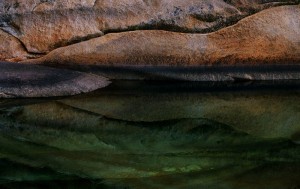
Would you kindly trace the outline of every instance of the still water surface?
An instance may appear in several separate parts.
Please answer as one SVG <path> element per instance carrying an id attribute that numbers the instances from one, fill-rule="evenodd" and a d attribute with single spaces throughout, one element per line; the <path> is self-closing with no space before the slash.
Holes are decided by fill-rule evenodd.
<path id="1" fill-rule="evenodd" d="M 300 187 L 300 86 L 297 82 L 265 83 L 195 83 L 161 82 L 129 82 L 114 82 L 110 87 L 92 93 L 71 97 L 51 99 L 18 99 L 0 100 L 0 188 L 169 188 L 197 188 L 246 189 L 250 188 L 295 189 Z"/>

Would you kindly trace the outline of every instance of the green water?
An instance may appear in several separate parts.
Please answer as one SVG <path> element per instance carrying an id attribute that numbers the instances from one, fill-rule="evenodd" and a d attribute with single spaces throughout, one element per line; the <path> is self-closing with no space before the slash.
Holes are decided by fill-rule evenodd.
<path id="1" fill-rule="evenodd" d="M 7 188 L 199 188 L 215 188 L 228 189 L 235 188 L 298 189 L 300 185 L 300 94 L 299 88 L 268 89 L 263 85 L 245 90 L 245 88 L 228 86 L 222 87 L 209 85 L 164 83 L 160 84 L 132 82 L 121 82 L 104 89 L 88 94 L 65 98 L 47 99 L 12 99 L 0 100 L 0 188 Z"/>

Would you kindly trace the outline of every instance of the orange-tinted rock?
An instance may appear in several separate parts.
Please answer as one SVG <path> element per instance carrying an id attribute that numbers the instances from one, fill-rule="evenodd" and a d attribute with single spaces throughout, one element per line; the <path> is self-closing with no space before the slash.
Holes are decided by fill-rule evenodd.
<path id="1" fill-rule="evenodd" d="M 29 52 L 34 53 L 44 53 L 61 46 L 67 45 L 74 42 L 88 39 L 88 38 L 101 36 L 103 33 L 99 29 L 99 24 L 93 19 L 93 15 L 89 14 L 83 14 L 81 15 L 72 10 L 66 11 L 55 11 L 51 12 L 39 12 L 29 13 L 18 15 L 7 15 L 3 16 L 2 20 L 3 30 L 13 35 L 21 41 L 22 41 L 25 46 Z"/>
<path id="2" fill-rule="evenodd" d="M 27 54 L 20 42 L 14 37 L 0 30 L 0 60 L 13 61 L 18 61 L 22 60 L 27 59 Z"/>
<path id="3" fill-rule="evenodd" d="M 38 53 L 47 53 L 53 49 L 100 36 L 104 33 L 114 31 L 118 32 L 128 30 L 151 29 L 160 29 L 173 31 L 194 32 L 207 33 L 233 24 L 237 21 L 246 16 L 275 5 L 293 3 L 298 2 L 294 0 L 289 1 L 275 0 L 271 0 L 265 3 L 261 0 L 226 1 L 220 0 L 211 0 L 209 1 L 201 0 L 142 0 L 50 0 L 44 1 L 36 0 L 2 0 L 0 3 L 0 28 L 21 40 L 29 52 Z"/>
<path id="4" fill-rule="evenodd" d="M 283 6 L 269 9 L 248 17 L 242 20 L 237 24 L 209 34 L 191 34 L 162 31 L 138 31 L 108 34 L 101 37 L 65 47 L 59 48 L 53 51 L 44 57 L 28 62 L 41 63 L 87 64 L 108 65 L 195 65 L 234 64 L 243 64 L 247 63 L 251 64 L 268 63 L 296 63 L 300 61 L 300 6 Z"/>
<path id="5" fill-rule="evenodd" d="M 0 12 L 8 14 L 15 13 L 21 14 L 30 12 L 35 11 L 45 11 L 61 9 L 74 9 L 84 7 L 93 7 L 95 0 L 2 0 L 0 3 Z"/>

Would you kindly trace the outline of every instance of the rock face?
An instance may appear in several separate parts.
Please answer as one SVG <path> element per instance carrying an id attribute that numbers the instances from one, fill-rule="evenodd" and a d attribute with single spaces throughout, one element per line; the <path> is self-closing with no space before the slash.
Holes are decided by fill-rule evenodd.
<path id="1" fill-rule="evenodd" d="M 77 72 L 59 69 L 49 68 L 40 66 L 32 65 L 23 65 L 12 63 L 6 63 L 0 62 L 0 68 L 1 72 L 0 79 L 0 98 L 6 98 L 29 97 L 42 97 L 59 96 L 72 95 L 79 94 L 85 92 L 89 92 L 106 86 L 110 83 L 105 78 L 95 75 Z"/>
<path id="2" fill-rule="evenodd" d="M 221 63 L 230 65 L 237 64 L 280 63 L 284 62 L 289 63 L 300 61 L 300 6 L 283 6 L 269 9 L 244 19 L 237 24 L 209 34 L 189 34 L 165 31 L 138 31 L 109 34 L 101 37 L 65 47 L 57 49 L 42 58 L 34 60 L 33 62 L 40 63 L 85 64 L 110 65 L 182 65 L 212 65 Z"/>
<path id="3" fill-rule="evenodd" d="M 57 63 L 60 59 L 65 63 L 110 64 L 153 65 L 159 64 L 178 65 L 189 65 L 222 63 L 231 64 L 239 62 L 265 61 L 270 62 L 276 61 L 280 62 L 299 61 L 299 21 L 300 16 L 299 5 L 280 6 L 290 4 L 300 4 L 295 0 L 288 1 L 274 0 L 263 1 L 259 0 L 235 0 L 231 1 L 215 0 L 206 1 L 190 0 L 186 1 L 174 0 L 136 0 L 132 1 L 126 0 L 70 0 L 66 1 L 60 0 L 41 1 L 37 0 L 2 0 L 0 4 L 0 20 L 1 36 L 8 34 L 14 36 L 13 40 L 19 39 L 24 51 L 32 56 L 10 55 L 4 52 L 0 59 L 15 61 L 31 58 L 44 57 L 35 62 L 41 63 L 52 62 Z M 153 31 L 139 31 L 141 30 L 155 30 Z"/>
<path id="4" fill-rule="evenodd" d="M 21 43 L 14 37 L 0 30 L 0 42 L 1 40 L 0 47 L 0 60 L 15 61 L 19 61 L 25 59 L 26 59 L 27 53 Z"/>

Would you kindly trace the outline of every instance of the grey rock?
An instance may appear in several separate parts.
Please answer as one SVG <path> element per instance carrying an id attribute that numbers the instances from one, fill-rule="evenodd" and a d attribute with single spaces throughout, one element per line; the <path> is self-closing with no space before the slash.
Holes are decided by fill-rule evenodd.
<path id="1" fill-rule="evenodd" d="M 60 96 L 73 95 L 91 91 L 107 86 L 110 82 L 106 78 L 99 76 L 91 74 L 52 68 L 34 65 L 28 65 L 13 63 L 0 62 L 0 98 L 6 98 L 29 97 L 41 97 Z"/>

